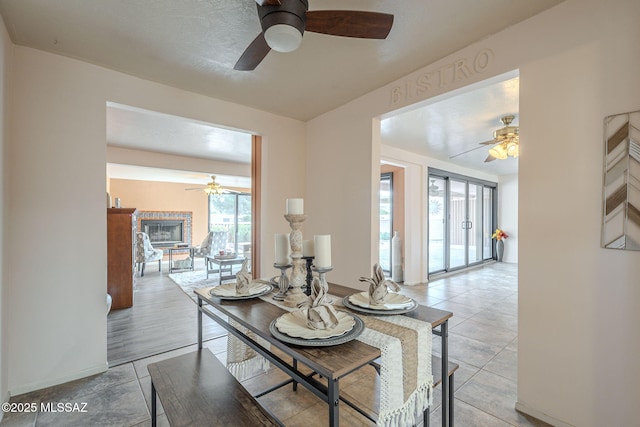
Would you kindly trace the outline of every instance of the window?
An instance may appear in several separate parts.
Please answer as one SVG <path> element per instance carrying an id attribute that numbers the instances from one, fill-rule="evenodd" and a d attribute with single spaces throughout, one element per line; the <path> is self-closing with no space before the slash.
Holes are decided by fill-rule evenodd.
<path id="1" fill-rule="evenodd" d="M 244 193 L 237 193 L 233 194 L 222 194 L 218 195 L 214 194 L 209 195 L 209 231 L 228 231 L 228 236 L 227 245 L 226 249 L 237 253 L 241 252 L 244 244 L 251 244 L 251 195 Z"/>
<path id="2" fill-rule="evenodd" d="M 393 173 L 382 173 L 380 180 L 379 213 L 380 228 L 379 247 L 379 259 L 380 265 L 385 273 L 390 274 L 392 261 L 392 247 L 393 227 Z"/>

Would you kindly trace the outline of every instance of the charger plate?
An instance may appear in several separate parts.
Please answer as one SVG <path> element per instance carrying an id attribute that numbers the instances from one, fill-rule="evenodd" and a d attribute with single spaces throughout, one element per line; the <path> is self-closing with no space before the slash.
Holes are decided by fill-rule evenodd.
<path id="1" fill-rule="evenodd" d="M 276 325 L 277 319 L 272 321 L 269 327 L 271 334 L 280 341 L 294 345 L 310 347 L 318 347 L 338 345 L 348 342 L 358 337 L 364 330 L 364 323 L 358 316 L 348 313 L 339 310 L 338 313 L 344 313 L 353 318 L 354 324 L 352 328 L 342 335 L 328 338 L 307 339 L 294 337 L 290 336 L 279 331 Z"/>
<path id="2" fill-rule="evenodd" d="M 336 315 L 338 319 L 338 324 L 332 329 L 327 329 L 321 330 L 313 329 L 307 326 L 307 309 L 301 309 L 281 315 L 276 321 L 276 327 L 278 331 L 294 338 L 311 339 L 326 339 L 340 336 L 345 334 L 351 330 L 355 324 L 354 318 L 345 311 L 336 311 Z"/>
<path id="3" fill-rule="evenodd" d="M 355 311 L 367 314 L 380 315 L 393 315 L 404 314 L 412 311 L 418 308 L 418 304 L 414 299 L 408 298 L 410 301 L 406 306 L 398 308 L 391 308 L 387 307 L 382 309 L 377 308 L 381 306 L 370 305 L 369 308 L 357 305 L 351 302 L 350 299 L 353 295 L 351 296 L 345 296 L 342 301 L 344 306 L 354 311 Z M 363 292 L 366 296 L 368 301 L 368 292 Z"/>
<path id="4" fill-rule="evenodd" d="M 249 299 L 262 296 L 272 292 L 273 288 L 270 284 L 266 284 L 262 282 L 253 281 L 250 286 L 248 295 L 240 295 L 236 294 L 236 283 L 234 282 L 221 285 L 212 288 L 208 293 L 213 297 L 223 299 L 234 300 Z"/>

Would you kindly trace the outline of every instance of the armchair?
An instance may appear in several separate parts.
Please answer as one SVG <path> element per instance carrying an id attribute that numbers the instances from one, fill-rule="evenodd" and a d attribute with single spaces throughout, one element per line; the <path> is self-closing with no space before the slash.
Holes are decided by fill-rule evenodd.
<path id="1" fill-rule="evenodd" d="M 148 262 L 158 261 L 159 269 L 160 273 L 162 266 L 163 250 L 153 248 L 153 247 L 147 234 L 143 232 L 138 232 L 136 242 L 136 262 L 140 276 L 144 276 L 144 272 L 145 264 Z"/>
<path id="2" fill-rule="evenodd" d="M 202 242 L 200 246 L 195 247 L 193 253 L 194 258 L 199 257 L 205 259 L 205 267 L 208 267 L 206 257 L 207 256 L 215 255 L 218 251 L 226 249 L 228 231 L 210 231 Z"/>

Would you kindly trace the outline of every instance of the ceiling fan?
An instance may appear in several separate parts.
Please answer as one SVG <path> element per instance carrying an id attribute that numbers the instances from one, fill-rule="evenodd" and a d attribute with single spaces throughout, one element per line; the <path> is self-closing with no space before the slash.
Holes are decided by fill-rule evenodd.
<path id="1" fill-rule="evenodd" d="M 211 181 L 203 188 L 190 188 L 184 189 L 188 191 L 191 190 L 203 190 L 207 195 L 216 194 L 218 195 L 228 193 L 240 193 L 237 191 L 228 189 L 224 189 L 220 184 L 216 182 L 216 176 L 212 174 Z"/>
<path id="2" fill-rule="evenodd" d="M 490 162 L 497 159 L 503 160 L 508 158 L 509 156 L 516 158 L 519 156 L 519 127 L 510 125 L 514 119 L 516 117 L 512 115 L 502 116 L 500 119 L 504 127 L 494 131 L 492 140 L 479 143 L 480 147 L 476 147 L 449 157 L 451 159 L 476 150 L 484 146 L 493 145 L 489 150 L 489 154 L 484 162 Z"/>
<path id="3" fill-rule="evenodd" d="M 290 52 L 296 50 L 301 43 L 304 31 L 308 31 L 338 36 L 371 39 L 385 39 L 390 32 L 393 22 L 393 15 L 375 12 L 342 10 L 330 10 L 308 11 L 308 0 L 256 0 L 258 15 L 260 20 L 262 31 L 246 49 L 234 66 L 234 70 L 247 71 L 254 70 L 272 49 L 281 52 Z"/>

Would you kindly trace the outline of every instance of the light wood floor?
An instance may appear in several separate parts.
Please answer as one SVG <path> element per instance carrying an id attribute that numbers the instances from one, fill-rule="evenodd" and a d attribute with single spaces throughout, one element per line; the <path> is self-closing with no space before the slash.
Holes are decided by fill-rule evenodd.
<path id="1" fill-rule="evenodd" d="M 111 367 L 190 345 L 197 342 L 197 306 L 168 276 L 168 267 L 161 273 L 157 271 L 157 264 L 147 266 L 144 277 L 137 277 L 133 307 L 127 309 L 113 310 L 108 315 L 107 355 L 109 366 Z M 226 334 L 224 329 L 204 315 L 203 322 L 203 332 L 205 341 Z"/>

